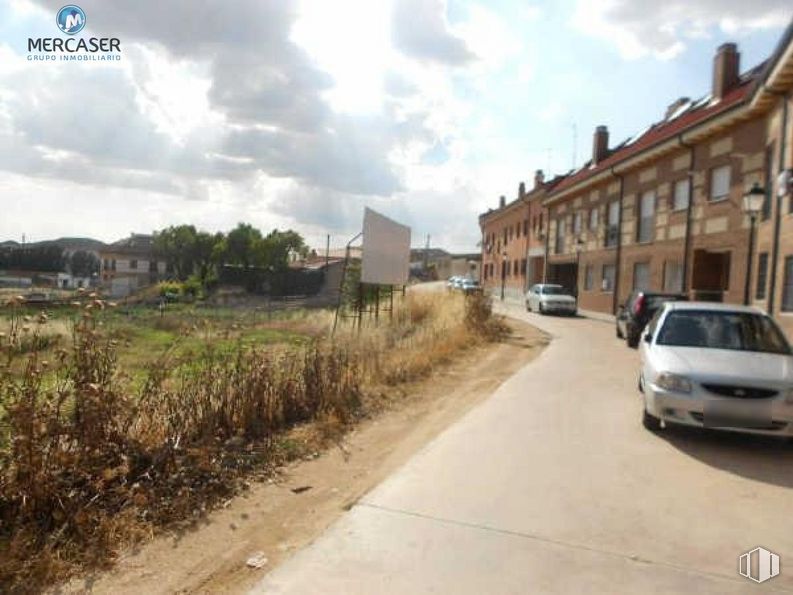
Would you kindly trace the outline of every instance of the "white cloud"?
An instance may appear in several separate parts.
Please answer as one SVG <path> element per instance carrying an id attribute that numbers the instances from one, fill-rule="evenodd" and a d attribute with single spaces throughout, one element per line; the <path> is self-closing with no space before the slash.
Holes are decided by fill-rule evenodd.
<path id="1" fill-rule="evenodd" d="M 662 60 L 674 58 L 684 51 L 686 40 L 705 36 L 715 28 L 727 33 L 737 35 L 754 30 L 782 27 L 788 23 L 793 13 L 788 0 L 756 0 L 749 2 L 742 0 L 700 0 L 693 2 L 686 0 L 667 0 L 661 3 L 654 0 L 578 0 L 572 19 L 573 25 L 584 33 L 601 38 L 614 44 L 625 59 L 634 59 L 650 55 Z"/>

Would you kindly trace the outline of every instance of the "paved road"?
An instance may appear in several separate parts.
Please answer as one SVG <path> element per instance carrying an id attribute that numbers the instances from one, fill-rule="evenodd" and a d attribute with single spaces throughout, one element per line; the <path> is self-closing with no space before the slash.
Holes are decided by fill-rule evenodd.
<path id="1" fill-rule="evenodd" d="M 255 591 L 262 593 L 336 593 L 340 594 L 441 593 L 739 593 L 793 590 L 793 448 L 769 440 L 668 430 L 655 436 L 640 425 L 641 404 L 636 391 L 637 354 L 616 340 L 610 324 L 586 319 L 543 318 L 515 310 L 511 312 L 550 332 L 555 339 L 542 355 L 503 384 L 491 398 L 446 431 L 368 495 L 315 542 L 268 575 Z M 737 575 L 737 555 L 760 544 L 782 555 L 782 575 L 758 587 Z"/>

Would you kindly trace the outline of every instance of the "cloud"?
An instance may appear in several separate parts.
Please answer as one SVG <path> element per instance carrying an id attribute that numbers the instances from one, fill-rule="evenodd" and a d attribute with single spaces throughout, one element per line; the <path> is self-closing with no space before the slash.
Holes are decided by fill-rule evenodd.
<path id="1" fill-rule="evenodd" d="M 700 0 L 693 2 L 686 0 L 670 0 L 663 2 L 652 0 L 578 0 L 572 19 L 574 26 L 586 33 L 613 43 L 624 58 L 631 59 L 652 55 L 659 59 L 671 59 L 683 52 L 687 40 L 707 36 L 714 28 L 726 33 L 737 35 L 753 30 L 784 27 L 793 15 L 789 0 L 756 0 L 750 3 L 743 0 Z"/>
<path id="2" fill-rule="evenodd" d="M 420 125 L 410 127 L 395 120 L 395 112 L 387 105 L 377 113 L 360 116 L 335 113 L 323 96 L 335 83 L 330 75 L 317 67 L 309 55 L 289 37 L 298 13 L 296 0 L 238 0 L 232 10 L 218 10 L 217 4 L 176 0 L 167 3 L 139 0 L 134 12 L 147 18 L 130 18 L 130 6 L 87 0 L 81 4 L 89 16 L 89 34 L 119 36 L 129 67 L 101 71 L 83 66 L 81 71 L 62 68 L 23 70 L 10 86 L 18 90 L 13 101 L 0 99 L 0 106 L 10 113 L 16 138 L 55 151 L 69 151 L 100 166 L 174 176 L 170 189 L 195 188 L 198 181 L 215 178 L 245 180 L 258 172 L 277 177 L 291 177 L 310 186 L 325 186 L 336 191 L 389 195 L 400 189 L 399 170 L 388 158 L 398 145 L 426 133 Z M 159 62 L 175 63 L 194 74 L 190 91 L 202 96 L 183 96 L 185 103 L 197 106 L 190 130 L 183 124 L 177 134 L 168 128 L 178 116 L 179 89 L 170 89 L 170 110 L 163 107 L 166 93 L 151 90 Z M 51 12 L 61 4 L 49 0 L 37 2 Z M 120 184 L 130 182 L 130 176 L 115 176 Z M 31 172 L 40 161 L 31 160 L 26 171 Z M 192 79 L 182 76 L 183 87 Z"/>
<path id="3" fill-rule="evenodd" d="M 392 35 L 395 46 L 406 55 L 418 59 L 453 66 L 465 65 L 476 57 L 469 49 L 464 40 L 452 34 L 446 19 L 446 5 L 444 0 L 396 0 L 393 11 L 392 24 Z"/>

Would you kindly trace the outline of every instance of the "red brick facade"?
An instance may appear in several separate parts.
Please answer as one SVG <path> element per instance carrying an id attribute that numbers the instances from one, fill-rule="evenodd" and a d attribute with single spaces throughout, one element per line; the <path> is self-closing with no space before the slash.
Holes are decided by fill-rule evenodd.
<path id="1" fill-rule="evenodd" d="M 634 289 L 687 293 L 690 298 L 738 303 L 750 302 L 774 314 L 788 333 L 793 336 L 793 205 L 789 189 L 778 196 L 778 172 L 793 169 L 793 23 L 769 60 L 759 67 L 739 76 L 739 55 L 733 43 L 720 46 L 714 61 L 712 94 L 695 103 L 682 98 L 671 105 L 664 119 L 633 140 L 609 150 L 607 129 L 600 127 L 594 132 L 592 160 L 546 189 L 542 204 L 547 222 L 545 279 L 565 285 L 579 296 L 579 308 L 612 314 Z M 767 192 L 766 205 L 757 218 L 750 277 L 747 282 L 751 219 L 742 209 L 743 196 L 756 184 Z M 489 220 L 486 214 L 480 220 L 484 231 Z"/>

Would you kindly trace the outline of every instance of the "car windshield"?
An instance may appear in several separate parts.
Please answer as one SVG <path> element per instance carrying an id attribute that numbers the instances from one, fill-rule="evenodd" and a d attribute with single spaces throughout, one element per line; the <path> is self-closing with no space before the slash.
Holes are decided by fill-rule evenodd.
<path id="1" fill-rule="evenodd" d="M 562 295 L 565 293 L 563 287 L 554 285 L 546 285 L 541 288 L 541 293 L 544 295 Z"/>
<path id="2" fill-rule="evenodd" d="M 790 346 L 774 323 L 765 315 L 743 312 L 697 310 L 682 310 L 669 313 L 659 333 L 657 344 L 671 346 L 694 347 L 785 354 L 791 354 Z"/>

